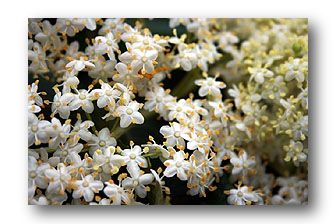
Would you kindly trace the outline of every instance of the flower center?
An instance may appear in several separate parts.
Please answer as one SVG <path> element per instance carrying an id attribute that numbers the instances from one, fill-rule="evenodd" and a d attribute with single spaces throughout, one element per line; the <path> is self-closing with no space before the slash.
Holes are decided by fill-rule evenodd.
<path id="1" fill-rule="evenodd" d="M 74 128 L 74 131 L 77 132 L 81 129 L 80 128 L 77 124 Z"/>
<path id="2" fill-rule="evenodd" d="M 139 185 L 139 181 L 138 180 L 134 180 L 133 183 L 134 188 L 135 187 Z"/>
<path id="3" fill-rule="evenodd" d="M 177 139 L 178 138 L 180 137 L 180 132 L 175 132 L 174 135 Z"/>
<path id="4" fill-rule="evenodd" d="M 136 155 L 134 154 L 130 154 L 129 158 L 130 156 L 130 159 L 134 160 L 136 157 Z"/>
<path id="5" fill-rule="evenodd" d="M 35 178 L 37 175 L 35 171 L 31 171 L 33 172 L 30 172 L 30 178 Z"/>
<path id="6" fill-rule="evenodd" d="M 181 162 L 179 161 L 177 162 L 176 162 L 175 166 L 178 168 L 182 166 Z"/>
<path id="7" fill-rule="evenodd" d="M 178 106 L 176 109 L 177 112 L 181 112 L 182 110 L 182 108 Z"/>
<path id="8" fill-rule="evenodd" d="M 68 154 L 68 152 L 66 150 L 62 152 L 63 157 L 64 156 L 67 156 Z"/>
<path id="9" fill-rule="evenodd" d="M 83 94 L 80 94 L 79 97 L 80 100 L 85 100 L 86 98 L 87 97 Z"/>
<path id="10" fill-rule="evenodd" d="M 116 24 L 115 23 L 111 23 L 110 26 L 113 30 L 114 29 L 116 28 Z"/>
<path id="11" fill-rule="evenodd" d="M 278 87 L 273 87 L 273 91 L 276 92 L 279 90 Z"/>
<path id="12" fill-rule="evenodd" d="M 213 84 L 213 80 L 210 80 L 206 83 L 210 86 L 214 85 Z"/>
<path id="13" fill-rule="evenodd" d="M 31 128 L 31 129 L 33 132 L 37 132 L 38 131 L 38 127 L 35 125 L 34 124 Z"/>
<path id="14" fill-rule="evenodd" d="M 61 105 L 60 101 L 56 101 L 55 104 L 56 107 L 60 107 Z"/>
<path id="15" fill-rule="evenodd" d="M 162 97 L 158 96 L 157 98 L 156 96 L 156 102 L 158 103 L 162 102 Z"/>
<path id="16" fill-rule="evenodd" d="M 111 40 L 107 40 L 106 43 L 107 45 L 112 46 L 113 42 Z"/>
<path id="17" fill-rule="evenodd" d="M 238 197 L 242 197 L 243 195 L 244 194 L 240 191 L 238 191 L 237 195 Z"/>
<path id="18" fill-rule="evenodd" d="M 89 185 L 87 181 L 84 181 L 82 184 L 83 187 L 88 187 Z"/>
<path id="19" fill-rule="evenodd" d="M 65 182 L 66 180 L 66 176 L 64 175 L 60 175 L 60 178 L 59 178 L 61 182 Z"/>
<path id="20" fill-rule="evenodd" d="M 106 144 L 107 143 L 103 140 L 100 140 L 98 144 L 100 147 L 104 147 Z"/>
<path id="21" fill-rule="evenodd" d="M 69 26 L 71 25 L 71 21 L 66 21 L 66 25 Z"/>
<path id="22" fill-rule="evenodd" d="M 64 132 L 62 131 L 60 132 L 59 132 L 58 136 L 61 138 L 65 138 L 66 136 Z"/>
<path id="23" fill-rule="evenodd" d="M 247 163 L 243 163 L 243 168 L 246 168 L 244 169 L 248 168 L 248 164 Z"/>
<path id="24" fill-rule="evenodd" d="M 147 56 L 146 58 L 145 56 L 141 58 L 142 62 L 145 63 L 148 61 Z"/>
<path id="25" fill-rule="evenodd" d="M 40 54 L 38 54 L 38 59 L 41 60 L 39 61 L 44 60 L 44 55 Z"/>
<path id="26" fill-rule="evenodd" d="M 112 91 L 110 90 L 106 90 L 105 93 L 107 96 L 111 96 L 112 95 Z"/>
<path id="27" fill-rule="evenodd" d="M 126 111 L 127 114 L 130 115 L 134 112 L 133 111 L 131 108 L 128 108 Z"/>
<path id="28" fill-rule="evenodd" d="M 107 73 L 103 70 L 101 71 L 100 72 L 101 76 L 105 76 L 106 74 Z"/>
<path id="29" fill-rule="evenodd" d="M 146 45 L 150 44 L 149 43 L 148 39 L 144 39 L 146 40 L 143 40 L 143 43 Z"/>

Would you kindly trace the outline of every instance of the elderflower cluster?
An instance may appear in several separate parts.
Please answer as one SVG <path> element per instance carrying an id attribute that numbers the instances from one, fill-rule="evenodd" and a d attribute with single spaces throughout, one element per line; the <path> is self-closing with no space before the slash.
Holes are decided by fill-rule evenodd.
<path id="1" fill-rule="evenodd" d="M 228 19 L 186 18 L 154 19 L 165 24 L 168 35 L 162 35 L 154 25 L 146 25 L 146 19 L 127 19 L 73 18 L 41 19 L 33 18 L 28 21 L 28 203 L 38 205 L 54 204 L 119 205 L 163 204 L 178 204 L 182 185 L 186 187 L 183 197 L 196 198 L 205 203 L 242 205 L 295 204 L 308 204 L 308 24 L 306 19 Z M 147 137 L 140 140 L 131 130 L 136 128 L 142 131 L 138 135 Z"/>

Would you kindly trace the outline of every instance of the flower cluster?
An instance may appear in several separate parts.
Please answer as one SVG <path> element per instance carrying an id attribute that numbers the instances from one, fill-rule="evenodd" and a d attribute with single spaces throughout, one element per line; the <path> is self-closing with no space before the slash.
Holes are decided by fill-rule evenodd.
<path id="1" fill-rule="evenodd" d="M 28 19 L 28 69 L 30 82 L 28 88 L 28 204 L 78 204 L 103 205 L 174 204 L 175 187 L 169 183 L 175 181 L 183 182 L 187 188 L 186 197 L 198 197 L 200 201 L 219 194 L 228 198 L 217 203 L 239 205 L 285 204 L 308 204 L 308 25 L 306 19 L 234 19 L 178 18 L 167 19 L 166 29 L 173 35 L 165 36 L 155 32 L 155 27 L 146 28 L 146 20 L 124 19 L 61 18 L 57 19 Z M 139 141 L 129 134 L 131 129 L 139 126 L 148 137 Z M 155 134 L 147 129 L 147 124 L 159 123 Z"/>

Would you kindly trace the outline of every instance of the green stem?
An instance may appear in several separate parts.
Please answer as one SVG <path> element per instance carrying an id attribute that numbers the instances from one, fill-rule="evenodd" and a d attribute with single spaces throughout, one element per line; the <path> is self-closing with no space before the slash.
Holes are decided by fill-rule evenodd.
<path id="1" fill-rule="evenodd" d="M 196 86 L 194 83 L 195 80 L 202 78 L 201 73 L 201 71 L 197 68 L 198 69 L 194 69 L 187 73 L 184 77 L 172 91 L 171 94 L 180 98 L 184 97 L 193 90 Z"/>
<path id="2" fill-rule="evenodd" d="M 114 131 L 118 125 L 119 123 L 120 118 L 118 116 L 115 120 L 113 125 L 111 129 L 111 133 L 114 132 Z"/>
<path id="3" fill-rule="evenodd" d="M 151 153 L 143 155 L 141 156 L 144 157 L 157 156 L 162 152 L 157 153 L 156 151 L 155 153 Z"/>
<path id="4" fill-rule="evenodd" d="M 152 166 L 150 160 L 150 159 L 151 158 L 147 157 L 148 166 L 151 170 Z"/>

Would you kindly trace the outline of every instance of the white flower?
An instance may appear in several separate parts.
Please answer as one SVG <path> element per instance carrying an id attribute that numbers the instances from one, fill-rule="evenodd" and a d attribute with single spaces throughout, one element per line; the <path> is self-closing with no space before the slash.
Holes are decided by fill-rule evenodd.
<path id="1" fill-rule="evenodd" d="M 33 72 L 34 73 L 42 74 L 48 72 L 49 70 L 46 62 L 47 58 L 46 53 L 40 45 L 39 43 L 35 42 L 33 45 L 33 50 L 29 50 L 28 53 L 28 60 L 32 61 L 32 62 L 29 66 L 29 71 Z"/>
<path id="2" fill-rule="evenodd" d="M 40 42 L 43 46 L 51 46 L 58 51 L 62 45 L 62 43 L 60 37 L 57 35 L 57 31 L 56 26 L 52 26 L 48 20 L 44 20 L 46 21 L 43 21 L 43 32 L 39 32 L 39 33 L 35 35 L 35 39 Z"/>
<path id="3" fill-rule="evenodd" d="M 181 180 L 187 180 L 187 176 L 186 172 L 189 168 L 190 166 L 190 162 L 186 160 L 185 159 L 185 153 L 182 151 L 178 151 L 180 152 L 176 152 L 173 156 L 173 159 L 167 160 L 163 163 L 166 167 L 164 174 L 167 177 L 171 177 L 175 175 Z"/>
<path id="4" fill-rule="evenodd" d="M 304 109 L 308 110 L 308 87 L 304 89 L 301 89 L 302 91 L 298 96 L 297 98 L 301 104 Z"/>
<path id="5" fill-rule="evenodd" d="M 134 85 L 139 79 L 138 75 L 139 76 L 137 71 L 133 70 L 130 65 L 128 66 L 125 64 L 121 62 L 115 66 L 117 71 L 119 73 L 113 76 L 113 80 L 128 86 L 129 85 Z"/>
<path id="6" fill-rule="evenodd" d="M 156 113 L 160 113 L 161 114 L 166 112 L 166 110 L 165 105 L 173 100 L 173 97 L 165 92 L 164 88 L 160 87 L 158 88 L 156 88 L 152 91 L 148 91 L 145 96 L 146 96 L 146 100 L 147 100 L 144 106 L 144 109 L 151 111 L 155 110 Z"/>
<path id="7" fill-rule="evenodd" d="M 123 180 L 122 183 L 123 188 L 128 189 L 134 189 L 138 197 L 139 196 L 141 198 L 145 198 L 147 194 L 146 188 L 145 185 L 152 183 L 153 179 L 153 175 L 151 174 L 146 174 L 140 175 L 140 172 L 134 172 L 136 173 L 131 172 L 131 177 L 128 177 Z"/>
<path id="8" fill-rule="evenodd" d="M 80 59 L 78 60 L 75 59 L 69 62 L 66 66 L 66 68 L 70 68 L 72 69 L 71 73 L 74 74 L 76 74 L 84 69 L 85 67 L 94 68 L 95 66 L 94 64 L 89 61 L 93 61 L 91 60 L 90 60 L 86 57 L 80 57 Z"/>
<path id="9" fill-rule="evenodd" d="M 220 34 L 219 43 L 219 47 L 223 49 L 225 51 L 227 51 L 229 46 L 231 46 L 239 42 L 239 41 L 238 37 L 233 34 L 234 33 L 228 32 L 224 32 Z"/>
<path id="10" fill-rule="evenodd" d="M 114 53 L 114 51 L 118 51 L 119 49 L 119 47 L 117 41 L 111 31 L 104 36 L 97 36 L 95 39 L 98 44 L 97 48 L 96 49 L 98 52 L 102 54 L 107 53 L 110 60 L 115 61 L 116 61 Z"/>
<path id="11" fill-rule="evenodd" d="M 99 35 L 104 35 L 109 32 L 108 31 L 113 33 L 113 34 L 115 37 L 118 33 L 119 31 L 120 33 L 125 30 L 124 29 L 123 20 L 125 19 L 119 18 L 116 18 L 112 19 L 105 19 L 103 25 L 99 31 L 98 32 Z"/>
<path id="12" fill-rule="evenodd" d="M 298 141 L 299 142 L 296 142 L 292 140 L 290 140 L 290 144 L 288 146 L 284 146 L 284 149 L 287 153 L 285 159 L 285 161 L 289 162 L 291 159 L 295 165 L 298 166 L 299 166 L 300 162 L 304 162 L 308 159 L 307 158 L 308 149 L 304 149 L 302 143 Z"/>
<path id="13" fill-rule="evenodd" d="M 83 21 L 82 19 L 74 18 L 58 18 L 56 23 L 56 27 L 60 33 L 66 32 L 65 33 L 69 36 L 73 36 L 78 32 L 81 30 L 83 30 L 85 26 L 85 22 L 83 25 Z"/>
<path id="14" fill-rule="evenodd" d="M 216 118 L 220 118 L 220 119 L 224 126 L 228 125 L 227 124 L 228 119 L 231 117 L 230 110 L 230 106 L 221 101 L 213 102 L 215 101 L 209 101 L 209 105 L 213 108 L 214 108 L 214 115 Z"/>
<path id="15" fill-rule="evenodd" d="M 97 106 L 100 108 L 104 108 L 105 106 L 109 106 L 110 108 L 114 108 L 115 104 L 115 99 L 119 98 L 120 94 L 120 91 L 110 86 L 109 84 L 105 83 L 101 83 L 101 89 L 96 89 L 92 91 L 92 93 L 96 98 L 98 94 Z"/>
<path id="16" fill-rule="evenodd" d="M 185 99 L 180 99 L 177 103 L 174 99 L 174 101 L 170 102 L 167 103 L 166 107 L 169 111 L 168 117 L 170 121 L 171 120 L 175 119 L 180 120 L 180 119 L 185 120 L 187 119 L 187 112 L 190 110 L 188 105 Z"/>
<path id="17" fill-rule="evenodd" d="M 190 19 L 188 18 L 170 18 L 169 21 L 169 27 L 172 28 L 173 28 L 181 24 L 183 24 L 185 27 L 190 21 Z"/>
<path id="18" fill-rule="evenodd" d="M 116 110 L 120 118 L 120 127 L 124 128 L 128 127 L 131 123 L 138 124 L 143 124 L 144 122 L 144 118 L 140 112 L 138 112 L 139 108 L 139 103 L 132 101 L 126 106 L 119 106 Z"/>
<path id="19" fill-rule="evenodd" d="M 51 138 L 49 141 L 49 147 L 51 148 L 55 148 L 61 144 L 63 145 L 70 134 L 70 127 L 71 129 L 69 122 L 67 121 L 62 125 L 60 121 L 56 118 L 52 118 L 50 126 L 46 128 L 46 132 Z"/>
<path id="20" fill-rule="evenodd" d="M 89 141 L 91 139 L 92 135 L 92 133 L 87 129 L 89 128 L 93 126 L 94 126 L 94 124 L 93 122 L 89 120 L 81 122 L 83 121 L 79 117 L 73 128 L 72 133 L 74 134 L 74 138 L 80 137 L 81 138 L 85 141 Z"/>
<path id="21" fill-rule="evenodd" d="M 294 79 L 295 78 L 298 82 L 302 83 L 305 79 L 305 77 L 308 73 L 308 62 L 302 59 L 298 58 L 291 60 L 292 58 L 288 60 L 291 62 L 286 63 L 285 66 L 287 69 L 286 76 L 285 74 L 285 79 L 286 81 L 290 81 Z"/>
<path id="22" fill-rule="evenodd" d="M 94 196 L 94 193 L 99 193 L 99 191 L 103 189 L 104 186 L 102 182 L 98 180 L 93 180 L 95 179 L 91 176 L 93 175 L 87 175 L 81 180 L 77 180 L 75 183 L 77 189 L 73 191 L 73 198 L 79 198 L 83 196 L 84 196 L 85 201 L 89 202 L 93 200 Z"/>
<path id="23" fill-rule="evenodd" d="M 71 89 L 76 89 L 79 83 L 79 80 L 73 73 L 66 71 L 62 78 L 63 82 L 61 85 L 62 86 L 63 86 L 62 92 L 63 94 L 72 92 L 71 91 Z"/>
<path id="24" fill-rule="evenodd" d="M 91 78 L 98 80 L 100 79 L 105 82 L 109 82 L 110 81 L 108 79 L 112 78 L 114 74 L 114 68 L 116 64 L 116 62 L 112 60 L 108 60 L 108 61 L 103 60 L 95 64 L 95 68 L 89 71 L 88 74 Z"/>
<path id="25" fill-rule="evenodd" d="M 270 80 L 263 83 L 262 97 L 265 99 L 275 100 L 279 102 L 281 98 L 285 97 L 288 91 L 288 87 L 287 89 L 286 84 L 283 80 L 283 76 L 277 76 L 277 77 L 270 79 Z"/>
<path id="26" fill-rule="evenodd" d="M 245 132 L 247 136 L 251 139 L 252 136 L 251 133 L 248 128 L 243 121 L 239 120 L 236 120 L 236 122 L 235 127 L 240 131 Z"/>
<path id="27" fill-rule="evenodd" d="M 254 193 L 246 186 L 241 187 L 240 184 L 237 189 L 231 189 L 230 191 L 230 195 L 227 199 L 228 203 L 232 205 L 243 205 L 250 204 L 257 201 L 257 198 L 256 198 Z"/>
<path id="28" fill-rule="evenodd" d="M 101 150 L 96 150 L 94 154 L 93 155 L 94 162 L 93 163 L 94 165 L 92 166 L 93 170 L 98 170 L 99 172 L 100 168 L 101 168 L 103 172 L 111 176 L 119 172 L 119 168 L 123 165 L 125 165 L 126 159 L 125 157 L 118 154 L 115 154 L 115 148 L 114 146 L 110 146 Z"/>
<path id="29" fill-rule="evenodd" d="M 43 189 L 47 188 L 48 184 L 48 182 L 45 178 L 45 170 L 49 169 L 50 167 L 48 163 L 41 163 L 36 160 L 33 156 L 28 156 L 28 180 L 31 181 L 32 181 L 33 185 Z"/>
<path id="30" fill-rule="evenodd" d="M 104 198 L 100 200 L 99 203 L 95 202 L 90 202 L 89 205 L 111 205 L 111 200 L 106 198 Z"/>
<path id="31" fill-rule="evenodd" d="M 187 48 L 186 44 L 180 44 L 178 45 L 178 49 L 179 53 L 178 54 L 174 56 L 172 63 L 175 68 L 179 68 L 181 66 L 185 71 L 189 71 L 196 66 L 196 55 L 192 50 Z"/>
<path id="32" fill-rule="evenodd" d="M 89 113 L 89 114 L 93 112 L 94 108 L 94 106 L 92 102 L 93 98 L 93 95 L 89 91 L 85 89 L 82 89 L 77 91 L 77 94 L 73 94 L 73 99 L 69 106 L 70 106 L 71 111 L 73 111 L 77 110 L 81 107 L 85 112 Z"/>
<path id="33" fill-rule="evenodd" d="M 129 203 L 131 202 L 129 193 L 122 187 L 121 186 L 120 187 L 121 183 L 120 181 L 118 186 L 112 182 L 105 182 L 106 186 L 107 185 L 104 189 L 104 193 L 110 198 L 113 200 L 113 205 L 121 205 L 122 202 L 126 204 L 127 205 L 131 204 Z"/>
<path id="34" fill-rule="evenodd" d="M 160 128 L 160 132 L 167 140 L 167 146 L 169 146 L 173 147 L 176 145 L 180 146 L 185 147 L 185 143 L 184 139 L 189 139 L 186 128 L 183 127 L 183 126 L 176 122 L 174 122 L 170 124 L 172 125 L 167 125 L 163 126 Z"/>
<path id="35" fill-rule="evenodd" d="M 157 58 L 158 54 L 157 50 L 145 50 L 135 49 L 132 51 L 135 59 L 131 62 L 131 66 L 133 70 L 137 72 L 141 69 L 142 69 L 142 73 L 152 73 L 154 70 L 154 66 L 153 64 L 155 59 Z"/>
<path id="36" fill-rule="evenodd" d="M 250 81 L 253 79 L 255 79 L 256 82 L 260 84 L 264 82 L 264 77 L 271 78 L 269 77 L 273 77 L 274 73 L 266 68 L 257 67 L 255 68 L 250 68 L 252 67 L 248 68 L 249 73 L 251 74 Z"/>
<path id="37" fill-rule="evenodd" d="M 35 143 L 35 145 L 38 145 L 42 143 L 48 143 L 49 137 L 46 132 L 45 129 L 50 126 L 50 122 L 48 121 L 38 119 L 33 113 L 28 121 L 28 146 L 30 146 Z"/>
<path id="38" fill-rule="evenodd" d="M 125 159 L 125 163 L 127 163 L 127 169 L 131 172 L 139 172 L 140 170 L 139 166 L 143 168 L 147 168 L 148 167 L 147 160 L 143 157 L 141 156 L 142 152 L 141 147 L 137 145 L 134 146 L 133 147 L 131 143 L 131 149 L 124 149 L 121 154 Z"/>
<path id="39" fill-rule="evenodd" d="M 96 23 L 95 18 L 85 18 L 87 19 L 83 19 L 82 24 L 85 24 L 85 27 L 90 30 L 92 31 L 96 29 Z"/>
<path id="40" fill-rule="evenodd" d="M 59 163 L 57 166 L 57 170 L 54 168 L 47 169 L 45 172 L 45 175 L 48 179 L 49 177 L 49 184 L 47 188 L 47 191 L 50 193 L 55 193 L 63 195 L 65 194 L 65 190 L 69 183 L 71 179 L 71 176 L 69 171 L 69 167 L 65 166 L 63 163 Z"/>
<path id="41" fill-rule="evenodd" d="M 102 129 L 101 129 L 98 134 L 98 136 L 94 135 L 92 135 L 90 142 L 89 140 L 90 151 L 92 155 L 94 151 L 98 149 L 103 150 L 106 148 L 108 148 L 110 146 L 116 146 L 117 142 L 116 142 L 115 138 L 112 137 L 111 138 L 109 129 L 107 127 Z"/>
<path id="42" fill-rule="evenodd" d="M 306 139 L 306 136 L 308 136 L 308 115 L 306 115 L 299 117 L 299 118 L 293 126 L 291 131 L 295 140 L 300 140 L 302 141 Z"/>
<path id="43" fill-rule="evenodd" d="M 40 92 L 41 93 L 36 92 L 38 91 L 38 81 L 35 81 L 35 82 L 28 86 L 28 101 L 32 101 L 32 104 L 34 104 L 34 103 L 39 106 L 42 106 L 43 102 L 42 98 L 40 97 L 42 96 L 38 96 L 42 93 Z"/>
<path id="44" fill-rule="evenodd" d="M 281 177 L 277 178 L 277 181 L 281 188 L 280 187 L 279 194 L 281 196 L 285 196 L 286 198 L 299 200 L 300 202 L 306 200 L 308 196 L 308 192 L 307 191 L 308 185 L 307 181 L 301 180 L 300 181 L 298 177 L 295 176 L 291 176 L 293 177 L 284 178 L 286 177 Z"/>
<path id="45" fill-rule="evenodd" d="M 201 86 L 201 87 L 198 92 L 201 97 L 203 97 L 207 95 L 211 95 L 215 97 L 219 96 L 220 94 L 220 89 L 225 88 L 226 86 L 224 82 L 222 82 L 216 81 L 216 78 L 206 77 L 208 78 L 204 79 L 196 80 L 195 83 L 196 85 Z"/>
<path id="46" fill-rule="evenodd" d="M 73 138 L 70 138 L 66 144 L 65 143 L 64 147 L 58 148 L 53 155 L 53 157 L 55 157 L 59 158 L 63 162 L 67 162 L 71 161 L 71 156 L 70 158 L 71 153 L 77 153 L 77 154 L 83 149 L 83 145 L 79 143 L 78 142 L 73 140 Z"/>
<path id="47" fill-rule="evenodd" d="M 255 161 L 255 157 L 253 156 L 249 158 L 248 159 L 247 154 L 245 150 L 243 150 L 238 153 L 238 156 L 234 155 L 236 154 L 231 154 L 232 158 L 230 160 L 231 164 L 233 165 L 232 174 L 235 175 L 242 173 L 242 177 L 246 177 L 248 173 L 248 171 L 253 171 L 256 163 Z"/>
<path id="48" fill-rule="evenodd" d="M 74 99 L 74 95 L 71 93 L 66 93 L 62 95 L 62 94 L 63 93 L 59 92 L 55 94 L 54 97 L 51 109 L 53 115 L 58 113 L 62 119 L 68 119 L 70 115 L 70 108 L 69 103 Z"/>

